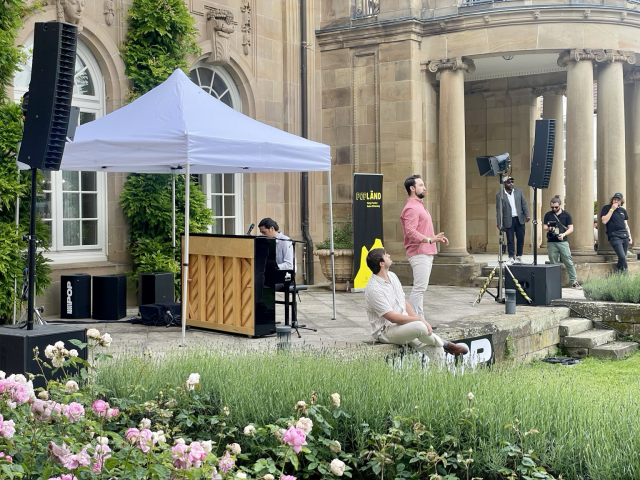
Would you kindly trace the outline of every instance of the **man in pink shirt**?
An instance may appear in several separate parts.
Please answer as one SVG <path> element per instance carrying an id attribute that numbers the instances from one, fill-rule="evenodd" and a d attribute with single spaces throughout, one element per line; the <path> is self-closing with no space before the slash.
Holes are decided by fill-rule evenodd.
<path id="1" fill-rule="evenodd" d="M 409 197 L 400 217 L 404 238 L 404 245 L 407 257 L 413 271 L 413 287 L 408 302 L 418 317 L 424 318 L 423 305 L 423 297 L 428 285 L 434 257 L 437 253 L 436 243 L 441 242 L 448 246 L 449 242 L 442 231 L 436 235 L 434 231 L 431 216 L 422 203 L 426 189 L 420 175 L 412 175 L 406 179 L 404 184 Z"/>

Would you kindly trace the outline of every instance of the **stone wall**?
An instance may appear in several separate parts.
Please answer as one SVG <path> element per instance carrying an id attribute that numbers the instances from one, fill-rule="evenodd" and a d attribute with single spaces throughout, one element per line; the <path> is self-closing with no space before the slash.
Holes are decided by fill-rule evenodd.
<path id="1" fill-rule="evenodd" d="M 571 317 L 578 317 L 582 315 L 588 318 L 597 320 L 614 328 L 626 335 L 632 335 L 636 341 L 640 341 L 640 304 L 625 303 L 607 302 L 584 300 L 558 300 L 551 301 L 554 305 L 561 303 L 569 306 L 576 311 L 571 311 Z"/>

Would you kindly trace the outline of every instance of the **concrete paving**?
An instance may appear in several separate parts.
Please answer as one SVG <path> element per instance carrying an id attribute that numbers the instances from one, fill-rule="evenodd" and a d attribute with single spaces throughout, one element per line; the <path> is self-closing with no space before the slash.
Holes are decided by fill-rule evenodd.
<path id="1" fill-rule="evenodd" d="M 332 294 L 327 288 L 315 287 L 300 294 L 301 300 L 298 304 L 299 322 L 318 331 L 300 330 L 301 338 L 292 333 L 292 344 L 317 348 L 342 348 L 374 345 L 364 305 L 364 293 L 336 292 L 336 318 L 333 320 Z M 534 315 L 545 315 L 545 307 L 517 306 L 517 315 L 504 315 L 505 306 L 496 302 L 489 294 L 485 294 L 480 303 L 474 305 L 480 289 L 470 287 L 430 286 L 425 296 L 424 308 L 427 319 L 436 329 L 436 333 L 451 340 L 468 337 L 499 324 L 504 326 Z M 126 318 L 120 321 L 105 323 L 89 320 L 65 320 L 65 324 L 97 329 L 102 333 L 108 333 L 113 337 L 112 353 L 150 351 L 158 353 L 179 347 L 183 341 L 180 327 L 150 327 L 129 323 L 128 319 L 137 315 L 137 308 L 128 310 Z M 229 346 L 243 346 L 251 348 L 262 348 L 275 344 L 275 336 L 252 338 L 190 327 L 186 332 L 186 346 L 203 345 L 218 348 Z M 563 288 L 563 298 L 584 298 L 582 291 Z M 284 317 L 282 306 L 278 306 L 277 319 L 282 321 Z M 44 317 L 49 322 L 55 323 L 60 317 Z M 411 287 L 406 287 L 405 292 L 408 298 Z"/>

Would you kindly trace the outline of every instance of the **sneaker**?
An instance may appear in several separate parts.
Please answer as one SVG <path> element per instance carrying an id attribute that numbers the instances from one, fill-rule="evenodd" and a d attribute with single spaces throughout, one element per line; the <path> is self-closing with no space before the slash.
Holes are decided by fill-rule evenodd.
<path id="1" fill-rule="evenodd" d="M 462 343 L 457 344 L 449 341 L 446 346 L 443 347 L 445 351 L 450 354 L 455 356 L 467 354 L 469 350 L 466 344 Z"/>
<path id="2" fill-rule="evenodd" d="M 509 266 L 514 264 L 515 262 L 515 258 L 513 257 L 509 257 L 504 263 Z"/>
<path id="3" fill-rule="evenodd" d="M 514 263 L 517 264 L 522 264 L 524 263 L 521 256 L 516 256 L 515 261 Z"/>
<path id="4" fill-rule="evenodd" d="M 578 281 L 574 281 L 571 286 L 573 288 L 578 290 L 582 290 L 582 288 Z"/>

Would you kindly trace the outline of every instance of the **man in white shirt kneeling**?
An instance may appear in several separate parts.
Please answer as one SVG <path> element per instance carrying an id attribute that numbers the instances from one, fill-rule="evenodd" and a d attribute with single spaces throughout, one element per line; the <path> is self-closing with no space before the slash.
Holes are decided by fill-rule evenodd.
<path id="1" fill-rule="evenodd" d="M 366 259 L 367 265 L 373 274 L 368 282 L 365 292 L 365 304 L 368 317 L 371 324 L 371 333 L 374 339 L 383 343 L 402 345 L 408 344 L 418 351 L 428 356 L 431 361 L 442 362 L 445 356 L 444 351 L 453 355 L 463 355 L 468 353 L 468 347 L 464 344 L 457 344 L 443 339 L 433 333 L 431 325 L 424 319 L 417 316 L 407 301 L 399 279 L 394 273 L 389 271 L 392 262 L 390 256 L 381 248 L 370 250 Z"/>

